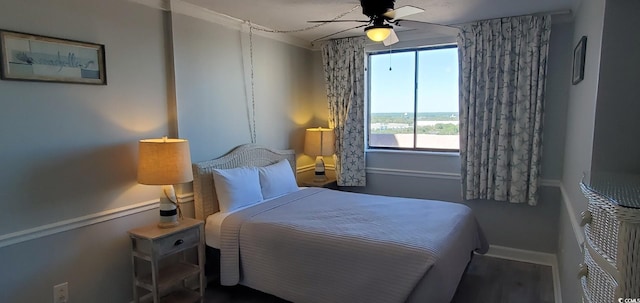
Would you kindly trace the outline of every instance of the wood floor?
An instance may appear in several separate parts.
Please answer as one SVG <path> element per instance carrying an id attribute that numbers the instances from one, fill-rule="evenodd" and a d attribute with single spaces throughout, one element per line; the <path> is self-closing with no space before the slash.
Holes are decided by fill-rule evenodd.
<path id="1" fill-rule="evenodd" d="M 554 295 L 552 271 L 550 266 L 541 265 L 482 256 L 475 256 L 462 278 L 452 303 L 472 302 L 477 303 L 508 303 L 512 302 L 525 303 L 554 303 Z"/>
<path id="2" fill-rule="evenodd" d="M 540 265 L 482 256 L 475 256 L 468 268 L 461 281 L 452 303 L 472 302 L 477 303 L 509 303 L 513 302 L 524 303 L 554 303 L 554 297 L 551 267 Z M 205 292 L 205 303 L 256 303 L 260 302 L 275 303 L 284 303 L 288 301 L 241 286 L 227 287 L 210 285 Z"/>

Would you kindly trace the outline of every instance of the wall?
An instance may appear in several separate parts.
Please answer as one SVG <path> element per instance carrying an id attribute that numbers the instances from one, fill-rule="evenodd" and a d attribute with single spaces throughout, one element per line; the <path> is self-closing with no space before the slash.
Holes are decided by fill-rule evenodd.
<path id="1" fill-rule="evenodd" d="M 367 155 L 367 187 L 360 189 L 352 189 L 360 192 L 452 201 L 464 203 L 473 209 L 491 244 L 495 245 L 555 254 L 557 246 L 558 214 L 560 205 L 560 193 L 557 187 L 562 173 L 565 133 L 564 119 L 566 115 L 568 94 L 566 82 L 569 77 L 570 62 L 567 58 L 568 43 L 564 42 L 571 39 L 570 23 L 553 23 L 548 65 L 548 74 L 545 107 L 542 165 L 542 177 L 544 181 L 538 206 L 534 207 L 493 201 L 472 201 L 462 202 L 460 182 L 460 159 L 458 154 L 368 150 Z"/>
<path id="2" fill-rule="evenodd" d="M 321 52 L 316 50 L 312 52 L 310 63 L 311 65 L 310 73 L 306 76 L 311 82 L 311 88 L 309 92 L 309 96 L 305 106 L 311 113 L 311 118 L 309 123 L 307 123 L 307 127 L 328 127 L 329 112 L 326 94 L 326 87 L 324 69 Z M 297 161 L 298 171 L 298 180 L 309 180 L 314 178 L 314 173 L 315 157 L 308 156 L 303 153 L 299 153 Z M 325 166 L 327 177 L 331 178 L 335 178 L 334 163 L 333 157 L 324 157 Z M 303 145 L 300 145 L 300 149 L 295 149 L 300 152 L 303 152 Z"/>
<path id="3" fill-rule="evenodd" d="M 0 222 L 10 222 L 0 226 L 0 235 L 125 205 L 133 201 L 143 201 L 151 196 L 148 188 L 136 184 L 137 139 L 149 136 L 159 136 L 168 133 L 163 25 L 163 14 L 124 1 L 111 6 L 99 1 L 92 2 L 66 0 L 53 6 L 47 1 L 11 1 L 3 6 L 0 28 L 24 32 L 106 44 L 106 65 L 108 86 L 10 81 L 0 81 L 3 110 L 0 122 L 0 136 L 3 140 L 2 157 L 6 163 L 1 171 L 0 198 L 6 211 L 0 212 Z M 29 11 L 30 18 L 25 18 L 22 12 Z M 117 22 L 111 16 L 118 16 Z"/>
<path id="4" fill-rule="evenodd" d="M 582 259 L 580 252 L 579 244 L 582 240 L 582 230 L 577 224 L 579 219 L 577 215 L 586 208 L 586 200 L 580 191 L 578 184 L 585 173 L 589 173 L 591 169 L 592 152 L 597 94 L 600 77 L 600 57 L 603 35 L 605 0 L 582 0 L 574 9 L 575 15 L 572 45 L 575 46 L 582 36 L 588 36 L 585 64 L 585 79 L 576 85 L 566 84 L 570 89 L 569 102 L 566 121 L 566 132 L 565 153 L 562 180 L 562 199 L 565 206 L 559 217 L 561 230 L 558 239 L 558 252 L 559 268 L 562 290 L 563 302 L 580 302 L 580 286 L 576 274 L 578 270 L 578 265 Z"/>
<path id="5" fill-rule="evenodd" d="M 96 214 L 107 214 L 119 209 L 132 207 L 139 203 L 155 199 L 157 188 L 136 184 L 137 139 L 166 135 L 170 130 L 168 115 L 165 41 L 165 13 L 125 1 L 73 0 L 50 1 L 44 0 L 20 1 L 2 1 L 0 13 L 0 28 L 10 30 L 104 44 L 106 48 L 107 86 L 52 83 L 0 81 L 0 103 L 2 107 L 0 123 L 0 157 L 4 166 L 0 172 L 0 223 L 0 268 L 0 302 L 51 302 L 52 285 L 68 281 L 72 302 L 126 302 L 131 298 L 128 250 L 126 231 L 131 226 L 152 222 L 156 212 L 144 212 L 94 225 L 11 245 L 6 242 L 34 230 L 45 230 L 49 227 L 62 227 Z"/>
<path id="6" fill-rule="evenodd" d="M 575 15 L 573 43 L 574 47 L 582 36 L 588 36 L 585 64 L 585 79 L 576 85 L 570 85 L 569 107 L 568 107 L 564 165 L 562 182 L 565 188 L 572 207 L 579 212 L 586 209 L 586 200 L 580 192 L 578 185 L 583 175 L 591 170 L 591 165 L 596 103 L 599 79 L 600 57 L 604 19 L 604 0 L 582 1 Z"/>
<path id="7" fill-rule="evenodd" d="M 179 129 L 180 137 L 190 139 L 193 162 L 207 160 L 222 155 L 237 145 L 251 142 L 249 126 L 254 120 L 248 116 L 252 113 L 251 71 L 254 75 L 255 117 L 256 143 L 280 149 L 292 148 L 299 152 L 303 150 L 304 130 L 313 120 L 313 110 L 304 104 L 311 98 L 312 82 L 308 72 L 312 69 L 312 51 L 268 39 L 255 34 L 250 42 L 248 32 L 217 25 L 201 19 L 173 13 L 173 30 Z M 251 66 L 251 42 L 253 49 L 253 72 Z"/>
<path id="8" fill-rule="evenodd" d="M 158 188 L 136 184 L 137 143 L 139 139 L 178 135 L 190 140 L 193 160 L 198 161 L 219 156 L 238 144 L 249 142 L 245 95 L 247 36 L 238 29 L 171 12 L 122 0 L 110 1 L 88 0 L 32 1 L 4 0 L 0 13 L 0 28 L 105 44 L 108 86 L 6 81 L 0 81 L 0 103 L 3 107 L 0 121 L 1 157 L 5 160 L 0 175 L 0 204 L 4 210 L 0 214 L 0 302 L 51 302 L 53 285 L 69 281 L 70 302 L 128 302 L 132 300 L 130 252 L 127 230 L 157 221 Z M 291 148 L 301 151 L 305 127 L 318 123 L 312 109 L 305 105 L 315 88 L 309 75 L 315 57 L 311 51 L 256 35 L 253 40 L 255 66 L 257 143 L 284 149 Z M 192 214 L 191 204 L 185 204 L 186 215 Z M 139 1 L 151 5 L 157 1 Z"/>
<path id="9" fill-rule="evenodd" d="M 598 89 L 593 148 L 592 171 L 608 171 L 632 173 L 640 173 L 640 141 L 635 139 L 640 136 L 640 120 L 637 115 L 640 111 L 640 74 L 637 69 L 640 65 L 640 37 L 636 34 L 620 34 L 632 29 L 640 28 L 640 21 L 637 17 L 640 12 L 640 1 L 608 0 L 606 5 L 602 44 L 600 71 L 600 80 L 598 84 Z"/>

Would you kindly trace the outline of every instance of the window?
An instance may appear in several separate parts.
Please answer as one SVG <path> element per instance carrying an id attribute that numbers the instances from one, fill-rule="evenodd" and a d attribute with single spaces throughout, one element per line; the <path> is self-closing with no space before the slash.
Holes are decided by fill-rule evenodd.
<path id="1" fill-rule="evenodd" d="M 368 145 L 372 148 L 408 149 L 440 151 L 459 151 L 458 88 L 458 54 L 456 45 L 386 52 L 370 53 L 369 58 L 369 124 Z"/>

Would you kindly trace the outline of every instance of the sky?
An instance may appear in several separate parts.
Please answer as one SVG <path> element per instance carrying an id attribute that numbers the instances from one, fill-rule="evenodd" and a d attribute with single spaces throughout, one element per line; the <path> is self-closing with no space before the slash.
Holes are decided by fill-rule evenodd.
<path id="1" fill-rule="evenodd" d="M 371 60 L 370 67 L 370 104 L 372 113 L 401 113 L 414 111 L 415 60 L 417 56 L 418 67 L 418 112 L 458 112 L 458 69 L 457 48 L 447 48 L 445 49 L 434 49 L 425 51 L 411 52 L 382 53 L 370 56 Z"/>

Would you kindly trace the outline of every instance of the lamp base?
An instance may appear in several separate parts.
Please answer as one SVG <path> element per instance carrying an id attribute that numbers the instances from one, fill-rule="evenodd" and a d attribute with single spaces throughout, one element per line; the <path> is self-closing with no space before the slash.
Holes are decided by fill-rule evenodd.
<path id="1" fill-rule="evenodd" d="M 177 203 L 177 200 L 173 186 L 174 185 L 164 185 L 162 188 L 162 194 L 160 198 L 159 210 L 160 216 L 160 220 L 158 224 L 158 228 L 168 228 L 175 227 L 179 225 L 179 211 Z"/>
<path id="2" fill-rule="evenodd" d="M 327 180 L 327 178 L 325 172 L 325 167 L 324 163 L 323 158 L 322 156 L 317 156 L 316 158 L 315 169 L 315 173 L 314 182 L 323 182 Z"/>
<path id="3" fill-rule="evenodd" d="M 324 174 L 320 175 L 316 174 L 313 180 L 315 182 L 323 182 L 329 179 Z"/>

